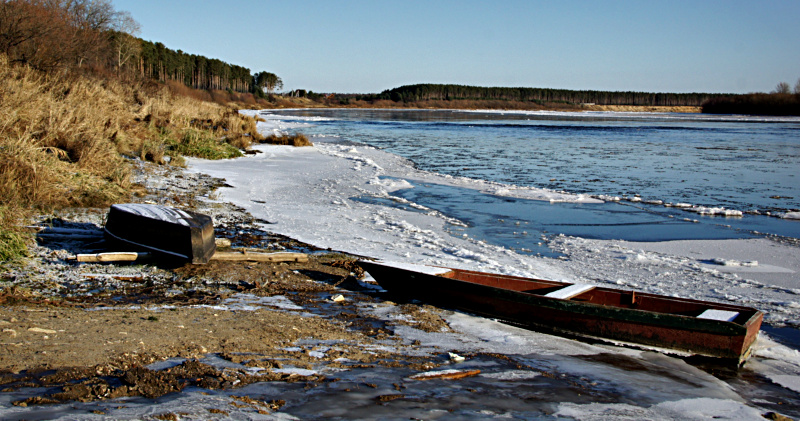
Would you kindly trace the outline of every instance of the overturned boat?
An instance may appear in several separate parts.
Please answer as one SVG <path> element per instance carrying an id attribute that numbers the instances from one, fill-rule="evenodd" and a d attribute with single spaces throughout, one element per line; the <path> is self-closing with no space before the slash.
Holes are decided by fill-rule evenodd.
<path id="1" fill-rule="evenodd" d="M 746 360 L 757 337 L 763 317 L 763 312 L 748 307 L 672 297 L 580 284 L 575 284 L 448 268 L 361 260 L 358 264 L 390 293 L 498 319 L 538 330 L 623 342 L 671 350 L 683 354 L 698 355 L 733 360 L 740 364 Z"/>
<path id="2" fill-rule="evenodd" d="M 206 264 L 216 251 L 212 218 L 202 214 L 161 205 L 130 203 L 111 205 L 104 230 L 108 239 L 131 248 L 149 251 L 165 257 L 181 259 L 194 264 Z"/>

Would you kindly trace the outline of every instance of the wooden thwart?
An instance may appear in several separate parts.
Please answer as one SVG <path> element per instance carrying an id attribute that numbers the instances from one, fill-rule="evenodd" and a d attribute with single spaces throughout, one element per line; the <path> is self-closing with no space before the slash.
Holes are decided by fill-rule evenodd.
<path id="1" fill-rule="evenodd" d="M 723 321 L 732 322 L 739 314 L 739 312 L 711 309 L 703 311 L 697 318 Z"/>
<path id="2" fill-rule="evenodd" d="M 596 287 L 593 285 L 576 283 L 546 294 L 544 296 L 551 298 L 555 298 L 567 300 L 572 298 L 585 292 L 588 292 Z"/>

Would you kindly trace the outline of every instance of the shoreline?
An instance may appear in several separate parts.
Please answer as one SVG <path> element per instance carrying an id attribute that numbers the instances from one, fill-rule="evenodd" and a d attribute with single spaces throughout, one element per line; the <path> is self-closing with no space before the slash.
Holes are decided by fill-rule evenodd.
<path id="1" fill-rule="evenodd" d="M 393 109 L 400 110 L 404 109 L 455 110 L 474 110 L 489 109 L 499 111 L 595 111 L 668 113 L 702 113 L 702 107 L 696 106 L 651 106 L 617 105 L 577 104 L 559 105 L 517 104 L 511 102 L 493 101 L 480 101 L 467 105 L 456 100 L 450 101 L 440 101 L 416 102 L 408 104 L 389 101 L 378 101 L 373 103 L 365 102 L 361 104 L 333 104 L 321 103 L 305 98 L 281 97 L 282 103 L 273 108 L 263 108 L 267 109 L 316 108 L 351 109 Z"/>
<path id="2" fill-rule="evenodd" d="M 115 264 L 91 264 L 68 262 L 68 256 L 97 248 L 97 243 L 40 237 L 29 260 L 2 274 L 5 281 L 0 296 L 0 378 L 5 398 L 0 398 L 0 417 L 8 417 L 18 408 L 39 408 L 49 411 L 48 406 L 78 402 L 95 402 L 132 396 L 155 398 L 178 391 L 190 384 L 209 389 L 235 390 L 253 382 L 318 382 L 325 378 L 317 373 L 367 364 L 387 364 L 440 366 L 435 357 L 413 356 L 402 348 L 410 346 L 387 329 L 374 329 L 367 323 L 351 327 L 358 302 L 371 302 L 370 288 L 357 281 L 351 256 L 333 251 L 327 251 L 261 230 L 259 222 L 235 205 L 211 199 L 221 180 L 172 168 L 143 164 L 138 171 L 157 171 L 145 179 L 149 192 L 141 201 L 155 200 L 167 205 L 184 207 L 191 202 L 194 209 L 214 216 L 216 235 L 229 238 L 234 246 L 311 253 L 308 263 L 213 262 L 200 266 L 162 267 L 147 263 Z M 42 223 L 99 233 L 104 213 L 99 209 L 68 209 L 43 218 Z M 174 377 L 153 375 L 156 371 L 142 368 L 176 359 L 199 362 Z M 303 346 L 302 341 L 310 339 L 338 344 L 336 352 L 310 357 L 316 346 Z M 447 329 L 432 307 L 420 323 L 430 330 Z M 331 314 L 329 297 L 342 294 L 349 297 Z M 393 341 L 395 350 L 363 352 L 386 340 Z M 240 367 L 231 371 L 207 359 L 214 355 Z M 25 391 L 37 385 L 63 389 L 61 393 Z M 271 413 L 268 402 L 257 402 L 259 414 Z M 398 310 L 413 315 L 421 310 L 410 308 Z M 71 387 L 75 382 L 103 387 Z M 308 316 L 320 310 L 326 317 Z"/>
<path id="3" fill-rule="evenodd" d="M 272 201 L 281 213 L 265 218 L 246 210 L 250 204 L 226 200 L 232 181 L 175 168 L 147 164 L 151 173 L 136 180 L 148 185 L 149 193 L 139 199 L 195 209 L 213 215 L 219 236 L 231 237 L 235 245 L 312 254 L 311 264 L 215 263 L 203 267 L 161 268 L 145 265 L 68 264 L 63 258 L 92 244 L 50 243 L 36 248 L 38 264 L 15 276 L 13 294 L 5 294 L 1 314 L 5 393 L 0 398 L 0 416 L 25 418 L 62 408 L 66 417 L 102 416 L 139 418 L 145 413 L 201 419 L 211 414 L 270 414 L 301 418 L 325 414 L 357 414 L 362 406 L 369 413 L 395 417 L 407 402 L 427 409 L 416 414 L 429 415 L 447 406 L 446 400 L 461 401 L 481 389 L 484 396 L 503 391 L 508 381 L 526 387 L 548 388 L 541 401 L 528 400 L 521 410 L 515 398 L 495 396 L 483 406 L 454 409 L 476 419 L 487 417 L 485 411 L 533 416 L 562 411 L 601 413 L 631 398 L 625 382 L 633 381 L 653 396 L 668 393 L 689 414 L 708 398 L 725 408 L 737 407 L 751 416 L 784 409 L 781 402 L 791 402 L 791 393 L 776 393 L 770 402 L 738 403 L 747 392 L 741 388 L 735 393 L 711 374 L 675 358 L 603 344 L 585 343 L 518 329 L 497 322 L 414 303 L 397 304 L 358 277 L 346 263 L 352 256 L 302 243 L 266 230 L 286 222 L 282 216 L 313 204 L 296 198 L 293 205 Z M 474 378 L 425 386 L 408 379 L 415 374 L 461 367 L 485 372 Z M 595 258 L 600 243 L 614 249 L 618 244 L 564 238 L 576 266 Z M 82 228 L 98 230 L 104 214 L 102 210 L 76 210 L 54 215 Z M 658 407 L 663 399 L 643 396 L 641 406 L 626 406 L 646 418 L 672 413 Z M 372 160 L 341 152 L 345 171 L 368 171 Z M 786 349 L 764 337 L 756 353 L 774 357 Z M 297 168 L 297 153 L 308 154 L 309 150 L 263 147 L 291 152 L 287 163 Z M 45 369 L 63 368 L 54 379 L 30 362 L 51 361 Z M 61 394 L 26 391 L 35 384 L 63 390 Z M 641 367 L 639 380 L 622 374 L 630 363 Z M 687 392 L 674 392 L 689 379 L 699 387 Z M 758 357 L 753 363 L 763 374 L 770 360 Z M 466 362 L 456 364 L 447 357 L 448 351 L 466 357 Z M 126 396 L 143 396 L 144 404 L 122 400 Z M 619 271 L 629 272 L 631 260 L 620 261 Z M 661 379 L 665 364 L 676 380 Z M 640 252 L 649 260 L 665 251 Z M 343 294 L 345 303 L 333 303 L 331 296 Z M 312 395 L 317 403 L 303 409 Z M 188 409 L 177 402 L 196 402 Z M 229 162 L 243 165 L 246 157 Z M 792 372 L 789 364 L 780 375 Z"/>

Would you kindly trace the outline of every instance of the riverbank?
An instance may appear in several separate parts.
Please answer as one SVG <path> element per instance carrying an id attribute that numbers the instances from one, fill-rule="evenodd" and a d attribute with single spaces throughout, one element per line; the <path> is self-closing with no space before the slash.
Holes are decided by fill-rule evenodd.
<path id="1" fill-rule="evenodd" d="M 645 418 L 726 414 L 733 410 L 750 419 L 795 405 L 796 395 L 781 387 L 755 402 L 771 377 L 790 385 L 795 368 L 784 347 L 763 336 L 746 375 L 761 379 L 738 384 L 739 375 L 718 367 L 708 371 L 668 356 L 600 343 L 585 343 L 524 330 L 485 319 L 414 303 L 395 304 L 348 263 L 356 256 L 324 249 L 332 243 L 315 237 L 312 246 L 279 233 L 288 226 L 287 213 L 310 220 L 316 206 L 298 186 L 330 188 L 338 177 L 311 184 L 295 179 L 295 206 L 283 204 L 284 194 L 271 196 L 273 214 L 257 216 L 246 209 L 261 200 L 255 194 L 247 203 L 228 200 L 235 177 L 225 181 L 204 175 L 191 162 L 192 173 L 173 167 L 138 164 L 136 181 L 147 187 L 138 200 L 190 208 L 213 215 L 218 236 L 230 238 L 234 246 L 309 253 L 310 263 L 216 263 L 176 268 L 141 265 L 74 264 L 65 257 L 101 246 L 90 242 L 47 241 L 41 235 L 30 262 L 5 273 L 0 318 L 3 327 L 0 360 L 3 369 L 0 414 L 3 418 L 60 419 L 196 419 L 267 416 L 283 419 L 334 417 L 353 419 L 404 415 L 420 418 L 460 417 L 482 419 L 514 415 L 524 417 L 553 415 L 586 420 L 600 413 L 613 417 L 633 413 Z M 41 223 L 99 232 L 105 209 L 73 209 L 51 215 Z M 262 154 L 225 163 L 244 165 L 249 161 L 287 153 L 286 165 L 300 166 L 319 149 L 260 146 Z M 481 373 L 459 380 L 415 381 L 414 375 L 452 369 Z M 330 162 L 348 163 L 339 170 L 348 172 L 371 161 L 343 155 Z M 428 232 L 413 230 L 422 242 L 433 244 Z M 290 187 L 274 176 L 270 184 L 277 189 Z M 323 165 L 318 174 L 336 175 Z M 293 174 L 273 166 L 276 174 Z M 454 249 L 456 259 L 468 257 Z M 394 235 L 396 246 L 405 249 Z M 395 247 L 383 246 L 388 254 Z M 629 373 L 631 363 L 639 368 Z"/>
<path id="2" fill-rule="evenodd" d="M 51 406 L 73 402 L 97 402 L 135 396 L 153 399 L 191 387 L 233 390 L 255 382 L 280 382 L 313 384 L 331 380 L 321 373 L 375 364 L 430 369 L 442 364 L 437 355 L 412 355 L 402 349 L 412 346 L 384 323 L 375 324 L 357 315 L 356 306 L 377 302 L 369 295 L 370 287 L 359 282 L 353 256 L 325 250 L 261 230 L 260 222 L 233 204 L 213 200 L 214 191 L 223 181 L 174 168 L 138 162 L 136 179 L 147 188 L 138 200 L 188 208 L 214 216 L 216 236 L 230 239 L 232 246 L 311 253 L 308 263 L 213 262 L 204 266 L 161 267 L 148 264 L 81 264 L 68 260 L 71 255 L 103 249 L 101 225 L 105 209 L 69 209 L 41 217 L 40 225 L 83 231 L 79 240 L 39 235 L 27 261 L 10 266 L 1 274 L 3 282 L 0 292 L 0 379 L 3 385 L 0 418 L 36 418 L 37 413 L 52 411 Z M 389 325 L 410 325 L 431 331 L 448 330 L 435 308 L 414 305 L 395 308 L 403 317 Z M 281 407 L 279 395 L 272 401 L 248 400 L 245 409 L 263 414 Z M 71 414 L 83 418 L 86 414 L 109 415 L 102 410 L 84 409 Z M 174 369 L 158 371 L 151 365 L 176 360 Z M 214 413 L 213 408 L 200 408 L 197 417 Z M 325 312 L 325 318 L 310 313 Z M 40 408 L 23 411 L 15 408 Z"/>

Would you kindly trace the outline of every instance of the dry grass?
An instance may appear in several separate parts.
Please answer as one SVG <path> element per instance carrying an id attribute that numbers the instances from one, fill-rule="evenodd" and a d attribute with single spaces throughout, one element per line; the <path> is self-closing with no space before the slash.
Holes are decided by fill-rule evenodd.
<path id="1" fill-rule="evenodd" d="M 21 256 L 19 245 L 24 244 L 25 234 L 15 228 L 21 224 L 19 218 L 34 210 L 41 211 L 68 206 L 104 206 L 129 199 L 131 168 L 124 156 L 136 157 L 158 163 L 166 162 L 165 156 L 174 157 L 170 162 L 180 164 L 183 154 L 211 158 L 226 158 L 236 156 L 253 142 L 262 141 L 253 118 L 241 115 L 233 108 L 182 94 L 173 87 L 152 83 L 127 83 L 83 75 L 47 74 L 22 66 L 11 66 L 6 57 L 0 54 L 0 228 L 0 262 Z"/>
<path id="2" fill-rule="evenodd" d="M 0 123 L 0 204 L 12 203 L 31 208 L 47 208 L 70 205 L 90 206 L 124 197 L 124 189 L 128 186 L 130 173 L 110 139 L 120 128 L 124 105 L 110 89 L 81 79 L 73 80 L 62 77 L 51 77 L 23 67 L 9 66 L 5 58 L 0 56 Z"/>
<path id="3" fill-rule="evenodd" d="M 31 240 L 29 235 L 26 235 L 19 227 L 19 222 L 25 218 L 17 207 L 13 206 L 0 205 L 0 266 L 5 262 L 16 261 L 27 254 L 27 242 Z"/>

